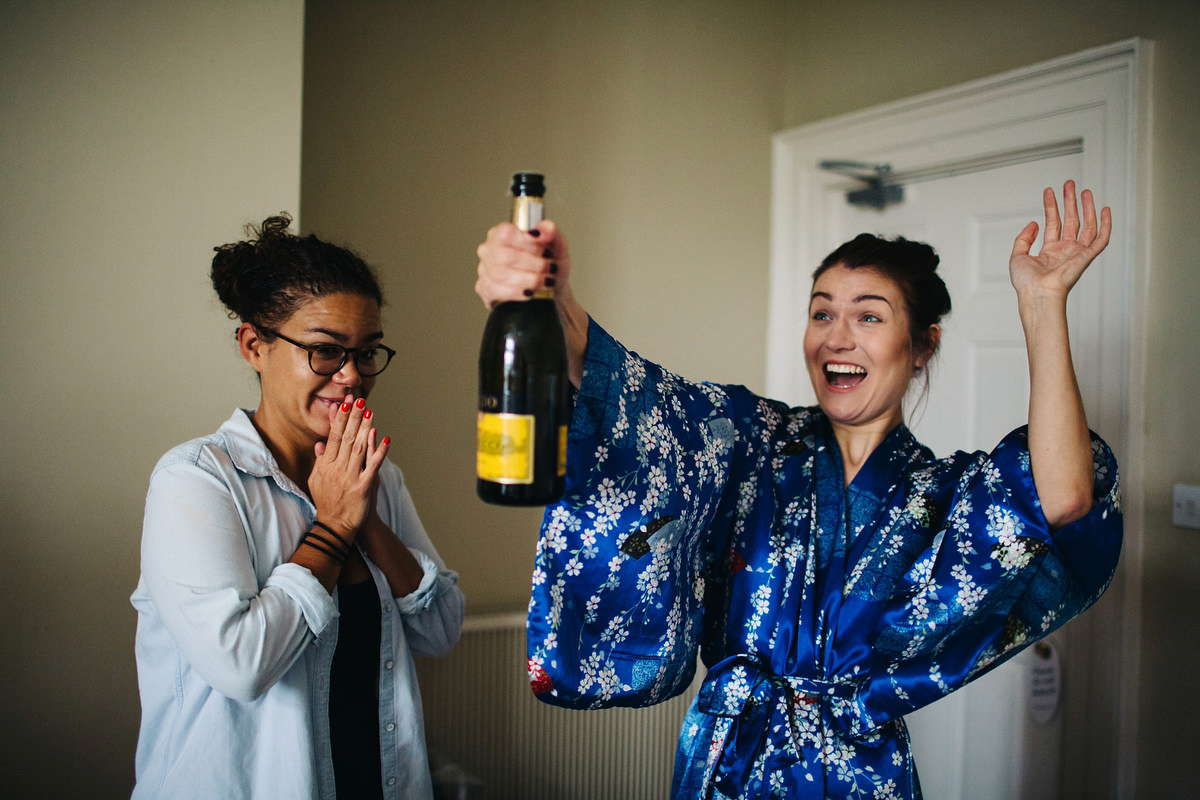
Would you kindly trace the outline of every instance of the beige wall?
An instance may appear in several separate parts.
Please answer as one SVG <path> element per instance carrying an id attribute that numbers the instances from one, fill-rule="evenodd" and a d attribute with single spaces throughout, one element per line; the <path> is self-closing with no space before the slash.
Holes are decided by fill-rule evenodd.
<path id="1" fill-rule="evenodd" d="M 496 3 L 497 2 L 308 3 L 306 30 L 303 203 L 306 225 L 353 244 L 382 270 L 391 304 L 385 312 L 386 339 L 403 352 L 375 390 L 381 429 L 394 437 L 393 457 L 404 469 L 423 519 L 446 561 L 459 572 L 470 612 L 523 610 L 540 512 L 489 507 L 476 499 L 474 472 L 477 354 L 486 313 L 473 292 L 476 247 L 491 225 L 508 217 L 508 179 L 516 169 L 538 169 L 547 173 L 547 212 L 567 230 L 576 266 L 574 282 L 586 308 L 634 347 L 684 373 L 763 386 L 771 134 L 780 129 L 784 5 L 776 2 L 686 2 Z"/>
<path id="2" fill-rule="evenodd" d="M 2 512 L 4 531 L 0 554 L 0 794 L 8 798 L 129 797 L 139 709 L 132 649 L 135 615 L 127 600 L 137 581 L 142 504 L 150 469 L 168 446 L 213 430 L 237 404 L 254 403 L 254 381 L 232 347 L 232 323 L 222 315 L 206 277 L 214 245 L 240 237 L 242 223 L 299 204 L 303 0 L 162 2 L 158 0 L 0 2 L 0 366 Z"/>

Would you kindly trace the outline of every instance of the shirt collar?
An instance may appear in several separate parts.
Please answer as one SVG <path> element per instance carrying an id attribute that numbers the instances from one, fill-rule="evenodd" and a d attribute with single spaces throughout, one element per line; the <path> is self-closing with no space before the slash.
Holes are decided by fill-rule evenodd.
<path id="1" fill-rule="evenodd" d="M 282 472 L 275 458 L 252 421 L 255 409 L 239 409 L 220 427 L 219 432 L 223 435 L 230 458 L 237 469 L 249 475 L 262 478 L 271 478 L 285 490 L 305 498 L 307 494 Z"/>

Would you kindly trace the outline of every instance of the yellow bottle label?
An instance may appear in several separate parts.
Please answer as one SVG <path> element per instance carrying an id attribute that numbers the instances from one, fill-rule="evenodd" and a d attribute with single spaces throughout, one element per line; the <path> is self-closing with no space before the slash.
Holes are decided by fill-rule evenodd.
<path id="1" fill-rule="evenodd" d="M 506 413 L 495 413 L 479 412 L 477 427 L 478 432 L 477 451 L 477 476 L 481 479 L 504 484 L 532 484 L 533 477 L 534 416 Z"/>

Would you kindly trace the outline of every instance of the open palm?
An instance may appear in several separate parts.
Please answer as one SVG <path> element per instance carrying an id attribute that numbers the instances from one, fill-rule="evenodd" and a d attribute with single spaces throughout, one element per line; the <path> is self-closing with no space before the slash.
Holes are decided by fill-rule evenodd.
<path id="1" fill-rule="evenodd" d="M 1089 265 L 1107 246 L 1111 231 L 1111 210 L 1103 207 L 1098 220 L 1092 192 L 1086 189 L 1082 191 L 1082 219 L 1077 205 L 1074 181 L 1066 181 L 1063 190 L 1064 218 L 1060 218 L 1055 192 L 1050 187 L 1044 190 L 1045 229 L 1042 247 L 1036 256 L 1030 252 L 1037 238 L 1039 227 L 1036 222 L 1029 223 L 1016 238 L 1009 262 L 1010 280 L 1019 294 L 1029 291 L 1067 294 Z"/>

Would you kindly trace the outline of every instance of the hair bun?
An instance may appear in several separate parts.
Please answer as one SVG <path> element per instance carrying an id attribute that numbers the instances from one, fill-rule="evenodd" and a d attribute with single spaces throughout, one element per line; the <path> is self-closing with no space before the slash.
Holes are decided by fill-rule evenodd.
<path id="1" fill-rule="evenodd" d="M 314 297 L 339 292 L 347 292 L 372 298 L 382 306 L 382 295 L 377 278 L 361 258 L 350 251 L 323 241 L 313 235 L 300 237 L 291 232 L 292 216 L 285 212 L 267 218 L 258 226 L 246 225 L 247 240 L 215 246 L 211 270 L 211 280 L 215 291 L 231 317 L 266 328 L 276 328 L 301 305 Z"/>

